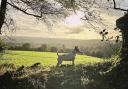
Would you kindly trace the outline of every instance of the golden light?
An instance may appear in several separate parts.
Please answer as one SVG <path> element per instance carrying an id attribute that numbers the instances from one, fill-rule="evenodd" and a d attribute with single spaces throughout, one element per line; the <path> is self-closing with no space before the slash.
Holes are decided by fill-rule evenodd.
<path id="1" fill-rule="evenodd" d="M 81 18 L 84 16 L 84 13 L 79 11 L 76 13 L 71 15 L 65 19 L 66 24 L 71 25 L 75 25 L 73 26 L 81 24 L 82 22 Z"/>

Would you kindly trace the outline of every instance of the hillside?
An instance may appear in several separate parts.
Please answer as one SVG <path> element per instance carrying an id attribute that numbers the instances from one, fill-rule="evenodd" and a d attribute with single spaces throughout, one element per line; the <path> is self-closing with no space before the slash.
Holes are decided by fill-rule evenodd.
<path id="1" fill-rule="evenodd" d="M 82 47 L 80 48 L 92 47 L 100 45 L 100 46 L 109 45 L 109 42 L 105 41 L 103 42 L 99 39 L 86 40 L 74 39 L 66 39 L 52 38 L 48 38 L 34 37 L 27 37 L 15 36 L 17 37 L 12 36 L 12 37 L 9 38 L 11 39 L 5 39 L 5 41 L 9 43 L 20 44 L 25 43 L 29 43 L 34 46 L 37 47 L 35 46 L 40 46 L 41 44 L 45 44 L 53 46 L 63 47 L 61 46 L 64 45 L 68 48 L 71 48 L 77 45 L 78 46 Z M 111 41 L 113 43 L 116 41 Z"/>

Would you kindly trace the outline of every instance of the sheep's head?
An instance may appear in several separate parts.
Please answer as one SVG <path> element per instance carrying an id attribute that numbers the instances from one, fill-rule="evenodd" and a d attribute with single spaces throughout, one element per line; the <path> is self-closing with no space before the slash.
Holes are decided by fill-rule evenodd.
<path id="1" fill-rule="evenodd" d="M 79 46 L 75 46 L 74 50 L 72 51 L 79 54 L 83 54 L 84 53 L 80 51 L 78 47 Z"/>

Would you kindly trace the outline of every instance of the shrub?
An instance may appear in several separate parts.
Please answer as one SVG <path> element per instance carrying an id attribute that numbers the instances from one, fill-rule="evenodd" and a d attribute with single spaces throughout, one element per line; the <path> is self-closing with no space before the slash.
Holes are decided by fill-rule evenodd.
<path id="1" fill-rule="evenodd" d="M 41 46 L 37 48 L 37 51 L 45 52 L 48 51 L 47 45 L 46 44 L 42 44 Z"/>
<path id="2" fill-rule="evenodd" d="M 31 50 L 31 46 L 30 43 L 24 43 L 22 46 L 22 50 Z"/>
<path id="3" fill-rule="evenodd" d="M 55 47 L 51 47 L 50 50 L 52 52 L 57 52 L 57 48 Z"/>

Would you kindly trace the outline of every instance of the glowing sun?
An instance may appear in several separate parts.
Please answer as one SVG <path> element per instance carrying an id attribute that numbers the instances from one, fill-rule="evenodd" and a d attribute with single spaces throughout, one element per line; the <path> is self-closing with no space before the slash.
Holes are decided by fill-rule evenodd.
<path id="1" fill-rule="evenodd" d="M 75 14 L 73 14 L 66 18 L 65 20 L 66 24 L 71 25 L 78 25 L 82 23 L 82 20 L 81 19 L 84 15 L 84 13 L 79 11 Z"/>

